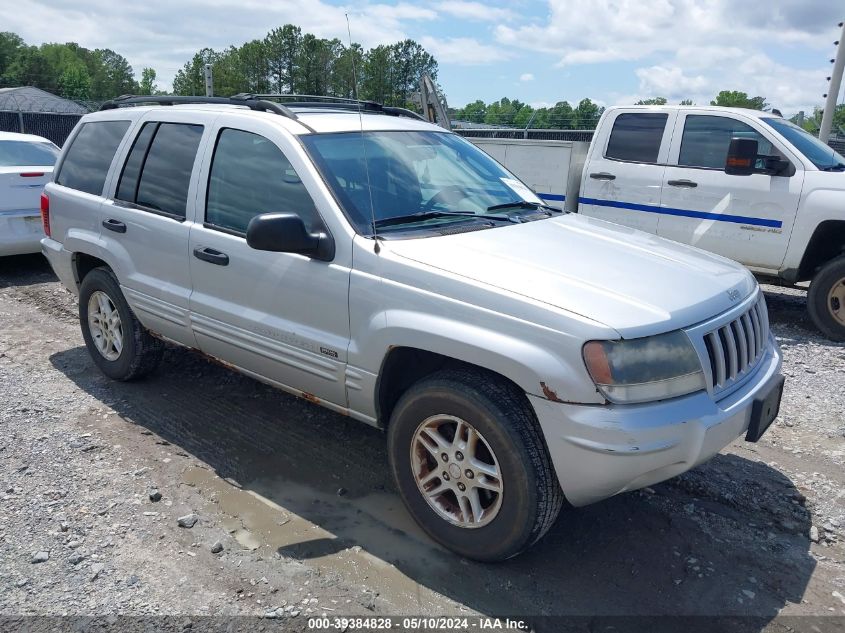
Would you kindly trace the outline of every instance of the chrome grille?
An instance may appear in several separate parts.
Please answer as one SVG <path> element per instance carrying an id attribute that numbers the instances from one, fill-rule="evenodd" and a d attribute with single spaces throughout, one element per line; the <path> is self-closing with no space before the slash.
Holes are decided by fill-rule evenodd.
<path id="1" fill-rule="evenodd" d="M 705 334 L 704 341 L 710 364 L 710 388 L 715 395 L 742 380 L 758 363 L 763 355 L 769 337 L 769 327 L 766 306 L 761 294 L 760 299 L 747 311 L 733 320 Z"/>

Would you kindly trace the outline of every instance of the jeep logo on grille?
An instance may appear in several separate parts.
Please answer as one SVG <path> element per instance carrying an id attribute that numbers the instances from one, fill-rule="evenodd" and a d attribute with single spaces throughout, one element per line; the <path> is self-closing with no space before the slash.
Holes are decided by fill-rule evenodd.
<path id="1" fill-rule="evenodd" d="M 736 301 L 740 299 L 741 298 L 741 294 L 739 290 L 737 289 L 732 289 L 727 292 L 728 296 L 731 301 Z"/>

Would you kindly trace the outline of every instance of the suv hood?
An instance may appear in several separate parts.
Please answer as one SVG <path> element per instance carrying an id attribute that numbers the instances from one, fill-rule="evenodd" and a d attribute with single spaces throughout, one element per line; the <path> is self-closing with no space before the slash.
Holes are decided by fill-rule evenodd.
<path id="1" fill-rule="evenodd" d="M 727 310 L 754 291 L 757 282 L 745 268 L 725 258 L 629 228 L 576 214 L 569 214 L 549 219 L 441 237 L 387 241 L 385 245 L 399 256 L 583 316 L 613 328 L 624 338 L 634 338 L 689 326 L 713 317 Z"/>

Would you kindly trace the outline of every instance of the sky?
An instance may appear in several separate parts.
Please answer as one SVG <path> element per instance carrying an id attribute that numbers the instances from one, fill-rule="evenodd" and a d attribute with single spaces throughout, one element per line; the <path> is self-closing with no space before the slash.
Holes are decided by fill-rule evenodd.
<path id="1" fill-rule="evenodd" d="M 291 22 L 318 36 L 348 41 L 345 14 L 349 14 L 352 39 L 367 48 L 412 37 L 439 61 L 439 81 L 451 106 L 459 107 L 477 99 L 489 102 L 507 96 L 539 107 L 567 99 L 572 104 L 587 96 L 602 105 L 632 103 L 641 98 L 664 95 L 672 104 L 686 98 L 705 105 L 721 90 L 739 90 L 761 96 L 788 116 L 823 104 L 840 29 L 837 25 L 845 16 L 845 3 L 838 0 L 562 0 L 509 2 L 453 0 L 421 2 L 378 0 L 339 1 L 327 0 L 19 0 L 14 11 L 4 11 L 0 29 L 16 32 L 30 44 L 75 41 L 88 48 L 110 48 L 127 57 L 139 78 L 143 66 L 157 70 L 159 87 L 167 90 L 177 70 L 201 47 L 220 49 L 264 36 L 271 28 Z"/>

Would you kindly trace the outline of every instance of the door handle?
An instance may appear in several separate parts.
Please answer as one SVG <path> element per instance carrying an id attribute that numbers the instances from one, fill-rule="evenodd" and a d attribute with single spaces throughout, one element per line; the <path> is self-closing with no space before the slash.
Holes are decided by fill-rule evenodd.
<path id="1" fill-rule="evenodd" d="M 102 226 L 107 229 L 114 232 L 119 233 L 125 233 L 127 229 L 126 224 L 118 220 L 112 219 L 107 219 L 102 222 Z"/>
<path id="2" fill-rule="evenodd" d="M 229 261 L 228 255 L 212 248 L 205 247 L 203 248 L 197 247 L 193 252 L 194 256 L 201 260 L 214 264 L 224 266 L 228 265 Z"/>
<path id="3" fill-rule="evenodd" d="M 610 181 L 615 179 L 616 177 L 615 175 L 605 172 L 599 172 L 597 173 L 592 173 L 589 175 L 591 179 Z"/>
<path id="4" fill-rule="evenodd" d="M 666 183 L 671 186 L 678 187 L 694 188 L 698 186 L 698 183 L 690 180 L 684 179 L 679 180 L 670 180 Z"/>

